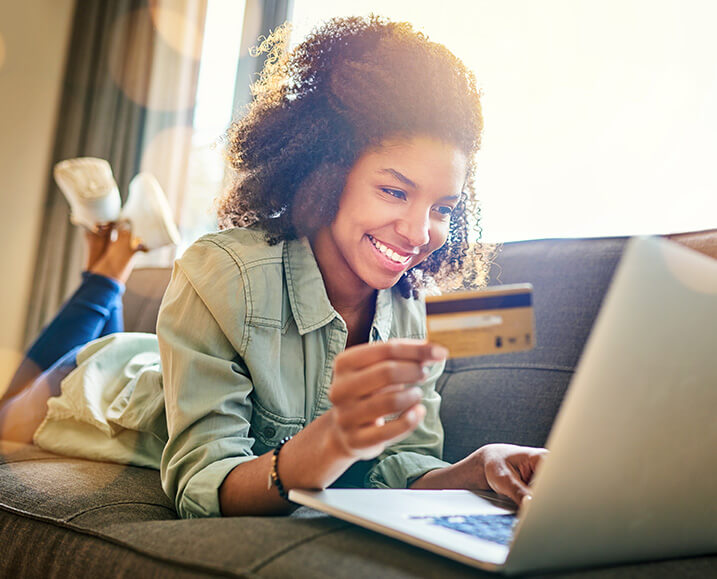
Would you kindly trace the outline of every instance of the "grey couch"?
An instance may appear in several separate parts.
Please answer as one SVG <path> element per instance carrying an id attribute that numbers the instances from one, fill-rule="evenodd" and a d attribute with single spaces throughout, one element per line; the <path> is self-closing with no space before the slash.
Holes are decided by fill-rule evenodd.
<path id="1" fill-rule="evenodd" d="M 0 577 L 189 577 L 212 576 L 282 577 L 379 577 L 384 578 L 489 576 L 474 569 L 302 507 L 291 517 L 254 517 L 179 521 L 171 503 L 161 490 L 157 471 L 62 457 L 32 447 L 5 443 L 0 450 Z M 492 283 L 532 282 L 535 289 L 538 347 L 530 352 L 450 362 L 438 386 L 443 398 L 442 417 L 446 432 L 445 458 L 456 461 L 484 443 L 499 441 L 538 446 L 544 444 L 624 244 L 622 237 L 601 239 L 543 240 L 505 244 L 493 269 Z M 705 556 L 564 573 L 558 576 L 588 578 L 717 577 L 717 556 Z M 127 329 L 152 331 L 158 303 L 169 274 L 168 270 L 139 270 L 131 278 L 125 300 Z M 693 238 L 714 248 L 714 231 Z"/>

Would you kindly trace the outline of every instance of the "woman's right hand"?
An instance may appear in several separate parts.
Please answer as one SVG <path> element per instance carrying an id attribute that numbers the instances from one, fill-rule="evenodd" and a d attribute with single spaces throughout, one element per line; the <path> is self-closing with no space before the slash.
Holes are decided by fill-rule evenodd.
<path id="1" fill-rule="evenodd" d="M 444 348 L 416 340 L 393 340 L 385 343 L 364 344 L 348 348 L 335 358 L 333 381 L 328 395 L 334 406 L 308 425 L 285 444 L 276 467 L 285 489 L 300 488 L 320 489 L 330 486 L 357 460 L 375 458 L 389 445 L 408 436 L 420 423 L 426 412 L 421 402 L 423 391 L 417 387 L 405 389 L 405 385 L 425 380 L 424 365 L 444 359 L 448 353 Z M 273 452 L 269 451 L 254 460 L 243 463 L 234 468 L 224 480 L 219 491 L 221 510 L 224 515 L 248 515 L 289 512 L 291 504 L 280 498 L 276 488 L 267 484 L 267 475 L 273 469 Z M 385 417 L 399 415 L 394 420 Z"/>
<path id="2" fill-rule="evenodd" d="M 333 381 L 328 395 L 334 407 L 329 411 L 332 417 L 332 429 L 341 452 L 354 459 L 370 459 L 376 457 L 388 446 L 408 436 L 418 425 L 425 415 L 426 409 L 421 403 L 423 392 L 418 385 L 407 389 L 405 385 L 423 382 L 427 375 L 426 364 L 444 360 L 448 351 L 443 347 L 417 340 L 397 339 L 382 343 L 364 344 L 348 348 L 335 358 Z M 386 416 L 397 416 L 387 420 Z"/>

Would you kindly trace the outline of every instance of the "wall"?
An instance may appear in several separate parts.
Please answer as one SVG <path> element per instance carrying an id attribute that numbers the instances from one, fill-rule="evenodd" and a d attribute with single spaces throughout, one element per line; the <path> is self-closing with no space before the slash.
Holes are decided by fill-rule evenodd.
<path id="1" fill-rule="evenodd" d="M 36 255 L 37 244 L 41 230 L 42 208 L 49 175 L 54 136 L 62 89 L 62 82 L 71 29 L 75 0 L 1 0 L 0 5 L 0 333 L 0 393 L 4 390 L 22 354 L 23 332 Z"/>

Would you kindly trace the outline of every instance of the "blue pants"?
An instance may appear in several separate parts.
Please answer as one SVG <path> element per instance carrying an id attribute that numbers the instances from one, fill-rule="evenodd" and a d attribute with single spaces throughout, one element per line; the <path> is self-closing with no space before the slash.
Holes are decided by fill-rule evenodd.
<path id="1" fill-rule="evenodd" d="M 123 331 L 123 312 L 121 299 L 125 289 L 124 285 L 117 281 L 98 274 L 83 272 L 83 281 L 79 288 L 61 308 L 53 320 L 45 327 L 26 353 L 25 357 L 2 398 L 7 400 L 41 375 L 47 380 L 59 383 L 76 365 L 76 354 L 85 345 L 95 339 L 109 334 Z"/>

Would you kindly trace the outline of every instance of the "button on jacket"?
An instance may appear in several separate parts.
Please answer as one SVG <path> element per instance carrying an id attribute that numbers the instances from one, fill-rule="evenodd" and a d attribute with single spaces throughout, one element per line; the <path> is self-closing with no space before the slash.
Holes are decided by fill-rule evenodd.
<path id="1" fill-rule="evenodd" d="M 220 516 L 218 489 L 231 469 L 272 449 L 283 437 L 294 434 L 331 407 L 328 396 L 335 356 L 346 348 L 347 326 L 330 303 L 310 245 L 305 238 L 268 246 L 262 232 L 238 228 L 203 236 L 177 261 L 159 313 L 157 330 L 161 367 L 150 334 L 118 334 L 92 342 L 78 357 L 78 368 L 63 382 L 63 396 L 48 403 L 48 417 L 35 435 L 36 443 L 51 450 L 160 468 L 164 487 L 182 517 Z M 370 463 L 363 484 L 370 487 L 403 488 L 428 471 L 448 465 L 441 460 L 443 433 L 438 414 L 440 399 L 434 387 L 444 364 L 435 364 L 422 386 L 427 417 L 409 437 L 385 450 L 383 454 Z M 397 290 L 379 290 L 369 341 L 426 337 L 423 300 L 404 299 Z M 91 442 L 80 443 L 88 422 L 95 426 Z M 58 433 L 65 437 L 62 450 L 56 449 Z M 91 407 L 79 417 L 71 408 Z"/>

